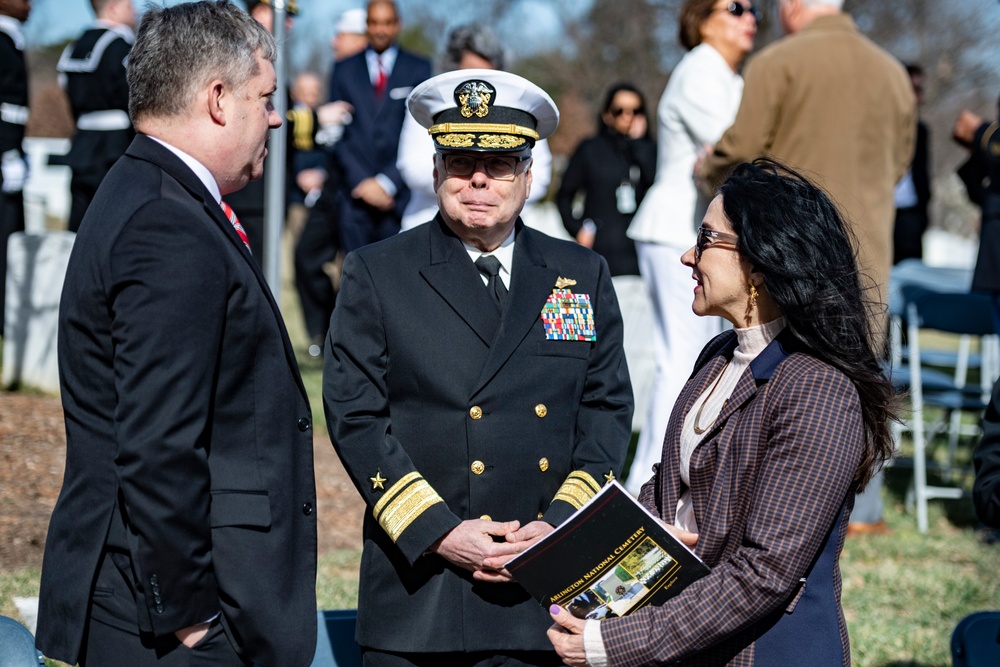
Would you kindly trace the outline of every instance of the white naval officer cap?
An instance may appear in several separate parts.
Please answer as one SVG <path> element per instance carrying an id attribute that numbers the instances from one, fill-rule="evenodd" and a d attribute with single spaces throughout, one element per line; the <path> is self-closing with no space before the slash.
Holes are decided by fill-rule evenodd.
<path id="1" fill-rule="evenodd" d="M 512 152 L 530 148 L 537 140 L 547 138 L 558 127 L 559 111 L 550 96 L 539 87 L 526 79 L 508 72 L 485 69 L 464 69 L 441 74 L 425 81 L 414 88 L 407 100 L 407 106 L 414 119 L 432 135 L 436 150 L 455 150 L 485 152 Z"/>
<path id="2" fill-rule="evenodd" d="M 336 34 L 366 34 L 367 30 L 367 13 L 364 9 L 358 8 L 345 10 L 341 15 L 336 24 L 335 29 Z"/>

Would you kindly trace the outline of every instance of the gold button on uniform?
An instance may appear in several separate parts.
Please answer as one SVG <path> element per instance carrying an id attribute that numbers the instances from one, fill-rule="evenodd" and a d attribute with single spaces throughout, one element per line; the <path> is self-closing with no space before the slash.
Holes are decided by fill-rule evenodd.
<path id="1" fill-rule="evenodd" d="M 539 460 L 538 464 L 539 468 L 542 472 L 546 472 L 549 467 L 549 462 L 547 458 L 544 457 Z"/>
<path id="2" fill-rule="evenodd" d="M 481 516 L 480 515 L 480 520 L 487 521 L 492 521 L 491 515 L 485 514 Z"/>
<path id="3" fill-rule="evenodd" d="M 471 464 L 470 469 L 474 474 L 479 475 L 483 473 L 485 469 L 485 465 L 480 461 L 476 460 Z"/>
<path id="4" fill-rule="evenodd" d="M 482 418 L 483 413 L 481 408 L 478 406 L 472 406 L 469 412 L 470 417 L 474 420 L 478 420 Z"/>
<path id="5" fill-rule="evenodd" d="M 543 404 L 540 403 L 535 406 L 535 414 L 540 418 L 544 418 L 547 414 L 547 407 Z"/>

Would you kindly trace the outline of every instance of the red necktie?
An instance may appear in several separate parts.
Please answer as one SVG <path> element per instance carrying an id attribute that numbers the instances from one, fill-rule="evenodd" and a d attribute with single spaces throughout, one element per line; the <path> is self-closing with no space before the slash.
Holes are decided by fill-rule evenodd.
<path id="1" fill-rule="evenodd" d="M 249 251 L 250 250 L 250 246 L 247 234 L 242 226 L 233 210 L 225 201 L 220 202 L 224 213 Z"/>
<path id="2" fill-rule="evenodd" d="M 388 76 L 382 62 L 381 57 L 377 57 L 378 76 L 375 88 L 375 95 L 378 100 L 382 100 L 387 88 Z"/>

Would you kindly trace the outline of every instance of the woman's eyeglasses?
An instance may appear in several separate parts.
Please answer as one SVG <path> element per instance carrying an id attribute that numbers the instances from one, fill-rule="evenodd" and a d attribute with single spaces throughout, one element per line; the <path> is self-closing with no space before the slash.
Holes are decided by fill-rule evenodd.
<path id="1" fill-rule="evenodd" d="M 501 180 L 511 180 L 515 179 L 518 163 L 531 159 L 530 156 L 495 156 L 479 157 L 462 154 L 444 154 L 442 158 L 445 170 L 449 176 L 460 177 L 467 177 L 472 175 L 476 170 L 478 164 L 482 163 L 486 173 L 490 178 Z"/>
<path id="2" fill-rule="evenodd" d="M 748 6 L 738 2 L 731 2 L 725 7 L 715 11 L 725 11 L 737 18 L 741 17 L 748 11 L 757 23 L 760 19 L 761 18 L 759 10 L 752 6 Z"/>
<path id="3" fill-rule="evenodd" d="M 613 117 L 617 118 L 621 116 L 622 114 L 627 113 L 633 116 L 638 115 L 644 114 L 644 110 L 642 107 L 636 108 L 628 108 L 612 107 L 609 111 Z"/>
<path id="4" fill-rule="evenodd" d="M 699 225 L 697 232 L 695 250 L 695 260 L 700 260 L 701 256 L 705 249 L 715 246 L 716 243 L 722 243 L 731 244 L 732 247 L 724 246 L 719 247 L 728 247 L 728 249 L 737 249 L 738 236 L 709 229 Z"/>

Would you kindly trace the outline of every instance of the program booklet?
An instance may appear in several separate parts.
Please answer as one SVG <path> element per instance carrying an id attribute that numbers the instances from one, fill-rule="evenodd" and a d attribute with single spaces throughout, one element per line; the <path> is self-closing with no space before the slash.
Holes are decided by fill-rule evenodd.
<path id="1" fill-rule="evenodd" d="M 661 604 L 678 593 L 689 584 L 709 573 L 709 569 L 691 550 L 670 534 L 657 518 L 643 507 L 616 481 L 612 481 L 562 524 L 541 540 L 506 564 L 506 569 L 538 601 L 545 606 L 557 604 L 579 618 L 598 619 L 624 616 L 644 606 Z"/>

